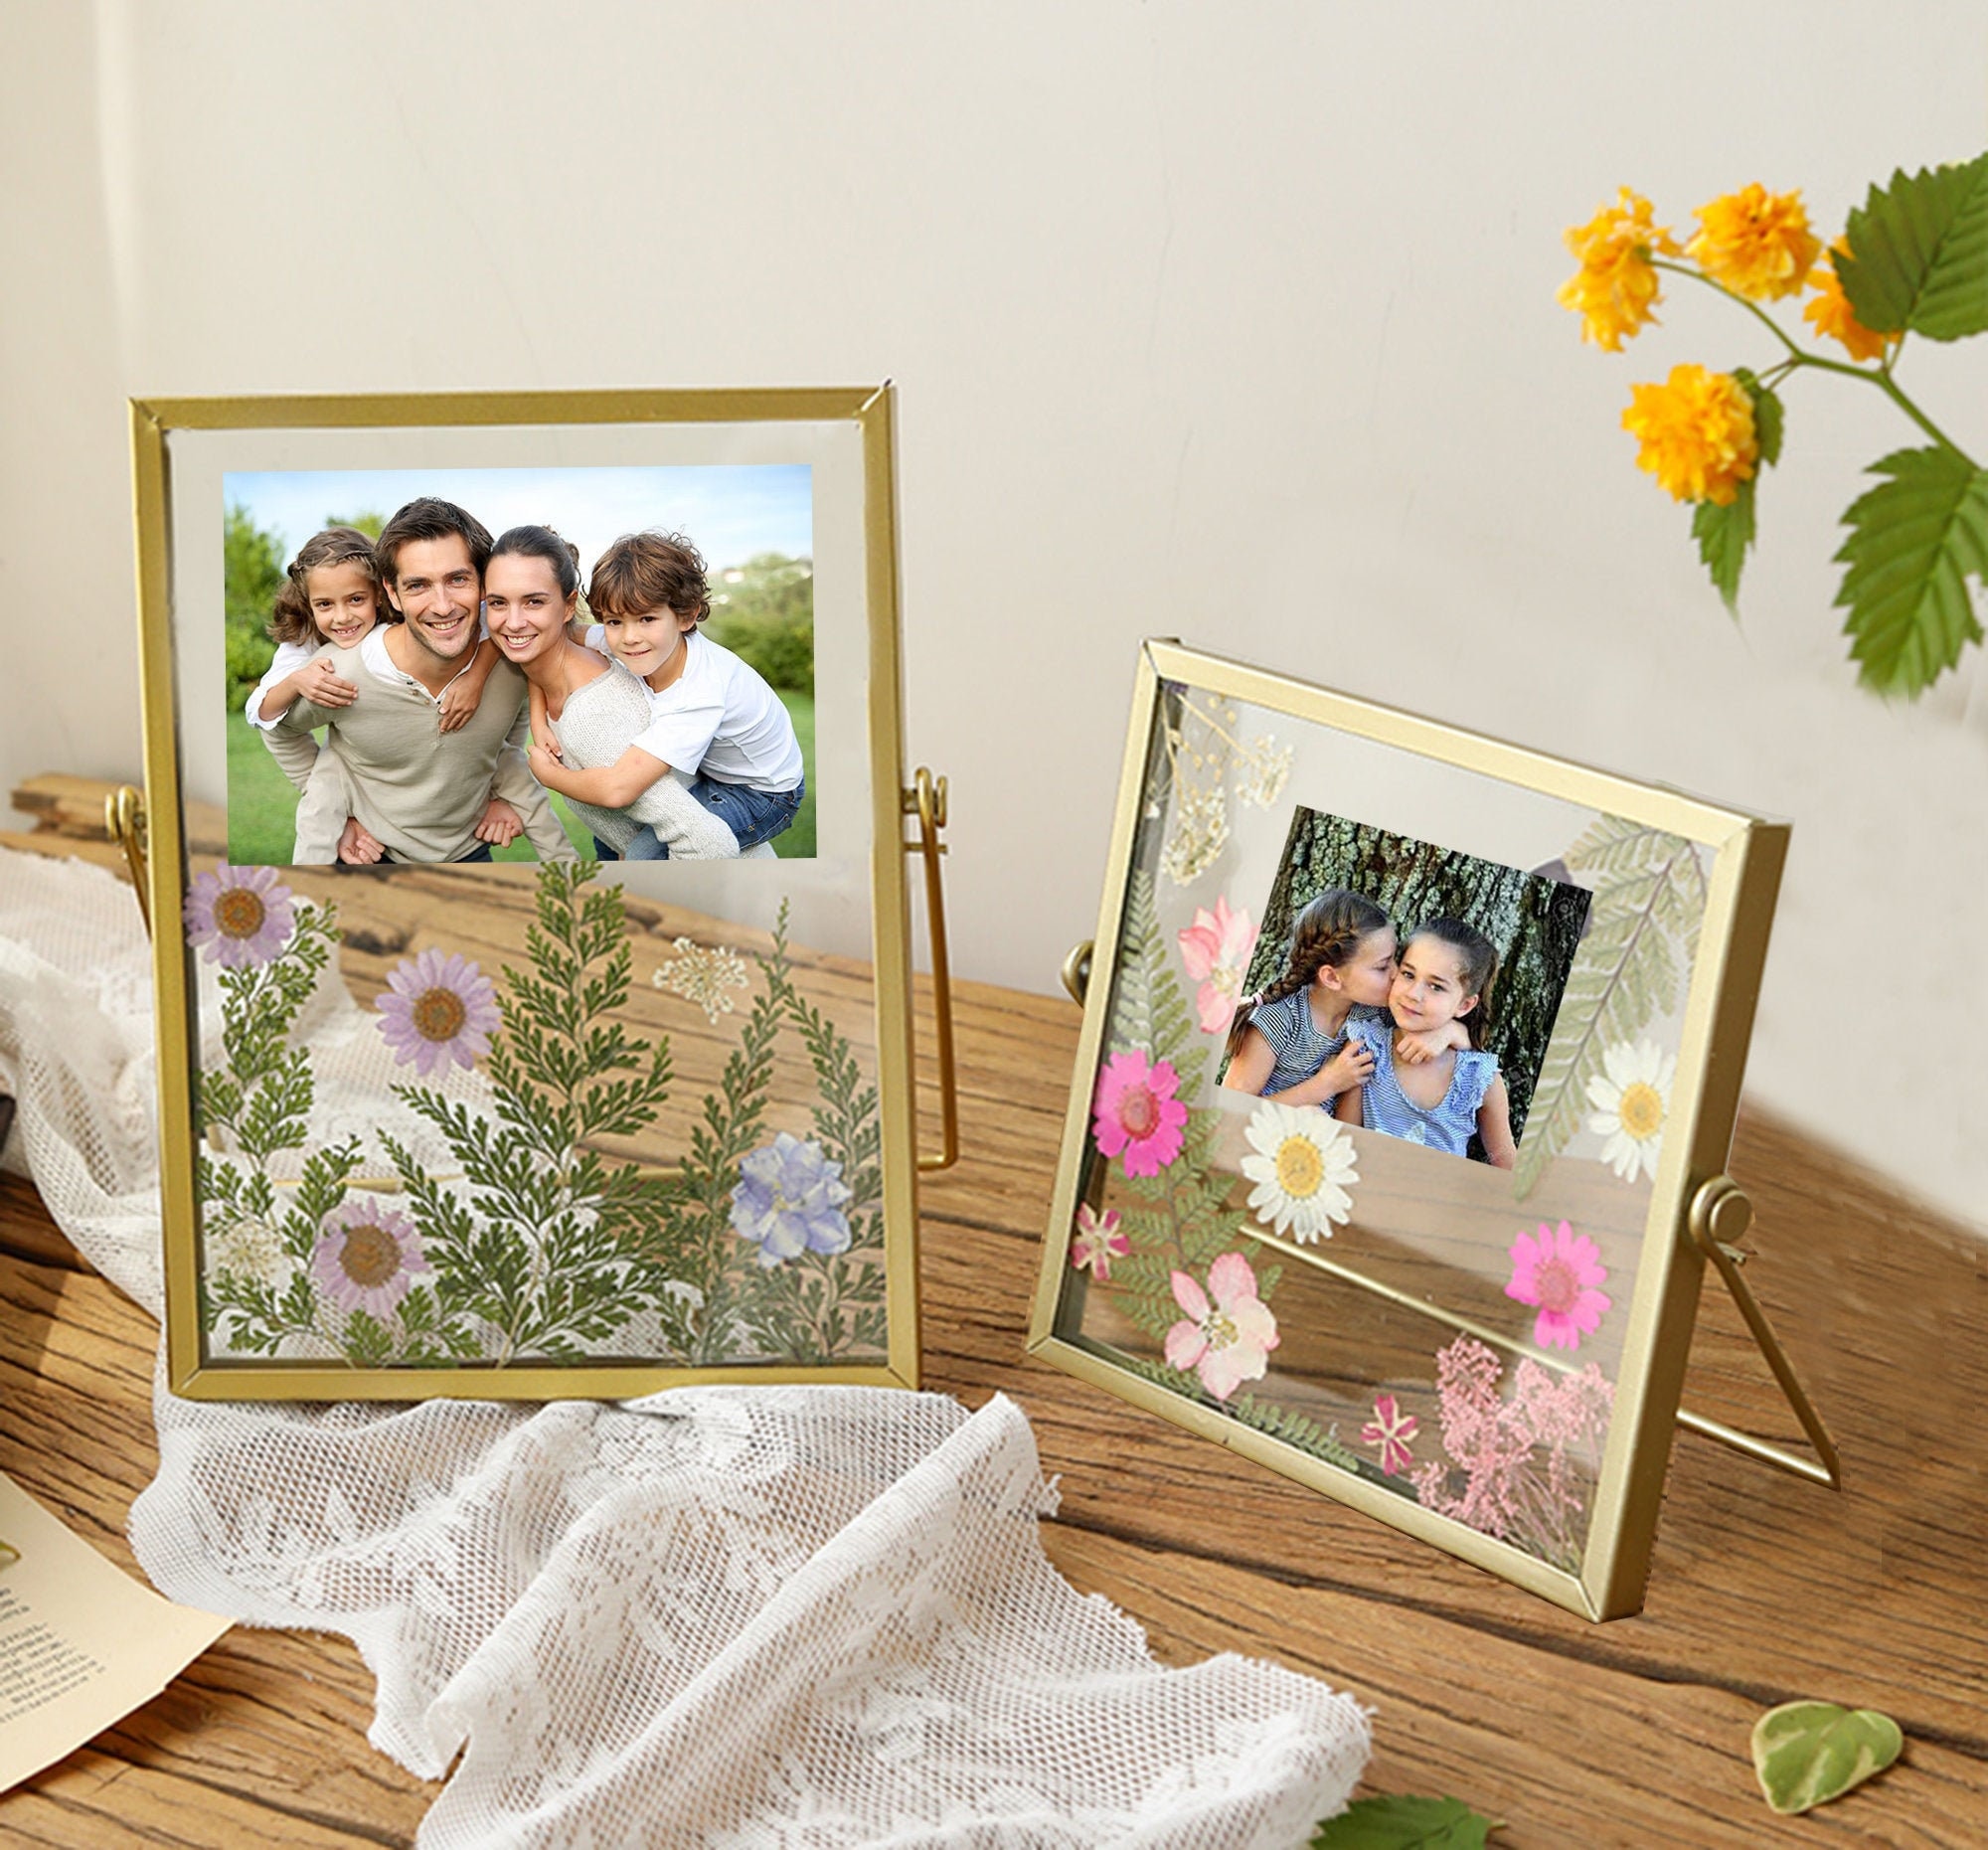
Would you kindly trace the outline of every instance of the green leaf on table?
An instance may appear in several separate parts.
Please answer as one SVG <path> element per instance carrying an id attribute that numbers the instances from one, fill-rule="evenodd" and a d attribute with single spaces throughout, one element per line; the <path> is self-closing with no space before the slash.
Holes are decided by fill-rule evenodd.
<path id="1" fill-rule="evenodd" d="M 1346 1810 L 1321 1824 L 1311 1840 L 1310 1850 L 1484 1850 L 1489 1833 L 1502 1827 L 1454 1798 L 1385 1795 L 1355 1801 Z"/>
<path id="2" fill-rule="evenodd" d="M 1850 213 L 1847 230 L 1850 254 L 1836 253 L 1834 261 L 1847 298 L 1863 326 L 1877 334 L 1910 330 L 1945 342 L 1988 330 L 1988 153 L 1962 165 L 1944 165 L 1909 175 L 1898 170 L 1887 188 L 1872 187 L 1863 207 Z"/>
<path id="3" fill-rule="evenodd" d="M 1888 478 L 1859 498 L 1842 517 L 1850 533 L 1835 558 L 1847 568 L 1835 602 L 1849 612 L 1844 624 L 1863 683 L 1878 693 L 1916 696 L 1956 663 L 1965 647 L 1983 640 L 1967 581 L 1988 585 L 1988 476 L 1950 448 L 1935 446 L 1895 452 L 1872 466 L 1871 473 Z"/>
<path id="4" fill-rule="evenodd" d="M 1752 1732 L 1752 1756 L 1759 1783 L 1772 1810 L 1783 1815 L 1799 1813 L 1838 1797 L 1891 1766 L 1903 1750 L 1903 1735 L 1897 1723 L 1879 1711 L 1850 1711 L 1836 1705 L 1814 1701 L 1798 1701 L 1773 1708 L 1760 1717 Z"/>

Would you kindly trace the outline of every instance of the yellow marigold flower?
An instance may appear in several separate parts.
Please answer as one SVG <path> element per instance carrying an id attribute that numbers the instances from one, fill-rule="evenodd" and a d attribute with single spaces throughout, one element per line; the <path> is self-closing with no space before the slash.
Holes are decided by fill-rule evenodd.
<path id="1" fill-rule="evenodd" d="M 1716 199 L 1696 211 L 1702 229 L 1687 243 L 1686 252 L 1714 281 L 1750 300 L 1772 300 L 1801 290 L 1821 252 L 1821 242 L 1810 229 L 1799 191 L 1771 196 L 1756 182 L 1738 193 Z"/>
<path id="2" fill-rule="evenodd" d="M 1619 189 L 1617 204 L 1603 207 L 1585 226 L 1570 228 L 1563 236 L 1581 266 L 1557 292 L 1557 301 L 1582 317 L 1582 339 L 1611 352 L 1620 351 L 1621 341 L 1656 319 L 1652 309 L 1660 296 L 1659 279 L 1650 259 L 1655 252 L 1676 255 L 1680 250 L 1668 229 L 1653 226 L 1651 202 L 1626 187 Z"/>
<path id="3" fill-rule="evenodd" d="M 1860 362 L 1879 358 L 1889 344 L 1901 338 L 1898 333 L 1879 334 L 1865 327 L 1858 319 L 1844 291 L 1834 263 L 1825 259 L 1810 272 L 1808 282 L 1817 292 L 1803 308 L 1803 315 L 1821 335 L 1840 341 L 1853 360 Z M 1845 255 L 1850 254 L 1847 237 L 1838 237 L 1830 249 Z"/>
<path id="4" fill-rule="evenodd" d="M 1676 500 L 1731 505 L 1743 482 L 1753 476 L 1759 452 L 1751 398 L 1736 378 L 1691 364 L 1674 366 L 1666 383 L 1633 386 L 1631 407 L 1622 415 L 1622 426 L 1639 439 L 1638 466 L 1651 473 Z"/>

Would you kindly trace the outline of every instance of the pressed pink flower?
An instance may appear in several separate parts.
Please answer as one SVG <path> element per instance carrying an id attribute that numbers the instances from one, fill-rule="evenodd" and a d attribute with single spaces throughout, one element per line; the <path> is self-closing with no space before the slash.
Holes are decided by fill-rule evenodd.
<path id="1" fill-rule="evenodd" d="M 388 977 L 388 989 L 378 1000 L 382 1033 L 400 1065 L 412 1063 L 424 1079 L 454 1063 L 466 1068 L 488 1050 L 488 1036 L 500 1023 L 491 980 L 480 974 L 479 965 L 456 954 L 429 949 L 400 963 Z"/>
<path id="2" fill-rule="evenodd" d="M 1203 1031 L 1212 1034 L 1226 1033 L 1235 1014 L 1248 962 L 1259 934 L 1245 911 L 1231 912 L 1224 897 L 1218 897 L 1214 911 L 1197 909 L 1193 925 L 1177 933 L 1183 961 L 1190 977 L 1202 984 L 1197 994 L 1198 1020 Z"/>
<path id="3" fill-rule="evenodd" d="M 1410 1444 L 1420 1429 L 1414 1415 L 1404 1413 L 1393 1395 L 1381 1395 L 1374 1402 L 1374 1419 L 1361 1429 L 1361 1442 L 1380 1447 L 1380 1463 L 1384 1474 L 1392 1476 L 1407 1471 L 1413 1462 Z"/>
<path id="4" fill-rule="evenodd" d="M 190 944 L 206 947 L 207 954 L 225 968 L 267 965 L 279 954 L 288 940 L 294 925 L 293 892 L 277 882 L 273 869 L 266 867 L 236 868 L 225 864 L 194 879 L 184 906 L 184 922 Z"/>
<path id="5" fill-rule="evenodd" d="M 1611 1299 L 1599 1289 L 1608 1278 L 1594 1242 L 1585 1235 L 1575 1236 L 1565 1220 L 1556 1228 L 1541 1222 L 1536 1235 L 1520 1234 L 1509 1249 L 1513 1271 L 1504 1294 L 1517 1301 L 1538 1306 L 1533 1340 L 1542 1347 L 1577 1350 L 1582 1335 L 1596 1332 L 1603 1314 L 1611 1308 Z"/>
<path id="6" fill-rule="evenodd" d="M 1163 1348 L 1167 1362 L 1177 1370 L 1197 1370 L 1204 1388 L 1219 1401 L 1226 1401 L 1243 1381 L 1259 1379 L 1266 1373 L 1266 1354 L 1280 1342 L 1273 1313 L 1257 1298 L 1254 1271 L 1242 1256 L 1231 1253 L 1218 1258 L 1211 1266 L 1207 1291 L 1190 1275 L 1177 1269 L 1171 1276 L 1173 1295 L 1186 1317 L 1169 1329 Z"/>
<path id="7" fill-rule="evenodd" d="M 1099 1282 L 1108 1279 L 1111 1261 L 1130 1256 L 1130 1239 L 1120 1231 L 1121 1216 L 1110 1209 L 1100 1216 L 1086 1203 L 1077 1208 L 1076 1219 L 1079 1233 L 1071 1245 L 1071 1262 L 1079 1269 L 1088 1269 Z"/>
<path id="8" fill-rule="evenodd" d="M 364 1310 L 379 1320 L 390 1317 L 410 1289 L 414 1271 L 426 1269 L 425 1256 L 414 1225 L 406 1216 L 370 1198 L 352 1196 L 327 1216 L 310 1261 L 310 1273 L 324 1296 L 347 1310 Z"/>
<path id="9" fill-rule="evenodd" d="M 1565 1568 L 1578 1565 L 1582 1543 L 1583 1488 L 1594 1470 L 1612 1407 L 1612 1387 L 1593 1364 L 1563 1377 L 1528 1358 L 1514 1372 L 1510 1399 L 1501 1393 L 1503 1366 L 1488 1346 L 1461 1335 L 1435 1357 L 1441 1443 L 1449 1462 L 1429 1461 L 1417 1467 L 1410 1480 L 1422 1505 Z"/>
<path id="10" fill-rule="evenodd" d="M 1099 1152 L 1107 1157 L 1121 1155 L 1127 1176 L 1155 1176 L 1181 1153 L 1188 1107 L 1175 1097 L 1179 1077 L 1169 1062 L 1150 1064 L 1143 1050 L 1135 1049 L 1111 1057 L 1101 1070 L 1093 1107 L 1093 1134 Z"/>

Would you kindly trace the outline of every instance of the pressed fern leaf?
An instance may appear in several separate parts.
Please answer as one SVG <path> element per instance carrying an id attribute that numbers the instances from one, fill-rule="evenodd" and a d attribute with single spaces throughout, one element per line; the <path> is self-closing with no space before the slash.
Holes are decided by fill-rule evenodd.
<path id="1" fill-rule="evenodd" d="M 1571 870 L 1595 876 L 1589 929 L 1562 997 L 1517 1160 L 1515 1187 L 1521 1200 L 1530 1193 L 1547 1165 L 1578 1130 L 1587 1108 L 1586 1084 L 1601 1073 L 1605 1050 L 1640 1033 L 1655 1018 L 1674 1009 L 1695 949 L 1705 905 L 1705 875 L 1694 843 L 1622 818 L 1602 815 L 1563 857 Z"/>

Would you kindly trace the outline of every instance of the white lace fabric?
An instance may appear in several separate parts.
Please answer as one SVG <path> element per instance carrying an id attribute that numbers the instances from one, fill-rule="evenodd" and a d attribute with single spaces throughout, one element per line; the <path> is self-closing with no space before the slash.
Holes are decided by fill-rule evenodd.
<path id="1" fill-rule="evenodd" d="M 1371 1751 L 1367 1716 L 1352 1699 L 1278 1667 L 1226 1654 L 1187 1670 L 1156 1665 L 1134 1620 L 1069 1585 L 1043 1555 L 1037 1523 L 1054 1512 L 1025 1416 L 1001 1396 L 974 1413 L 944 1396 L 838 1387 L 714 1387 L 677 1390 L 629 1403 L 516 1407 L 437 1401 L 405 1408 L 194 1404 L 166 1392 L 155 1392 L 161 1468 L 130 1514 L 133 1549 L 161 1592 L 248 1623 L 332 1630 L 352 1638 L 379 1681 L 372 1743 L 419 1775 L 448 1780 L 419 1831 L 422 1846 L 716 1846 L 731 1850 L 1189 1847 L 1286 1849 L 1347 1800 Z M 0 1082 L 20 1105 L 7 1161 L 31 1173 L 57 1221 L 92 1262 L 156 1315 L 161 1303 L 149 956 L 129 891 L 95 868 L 0 851 Z"/>

